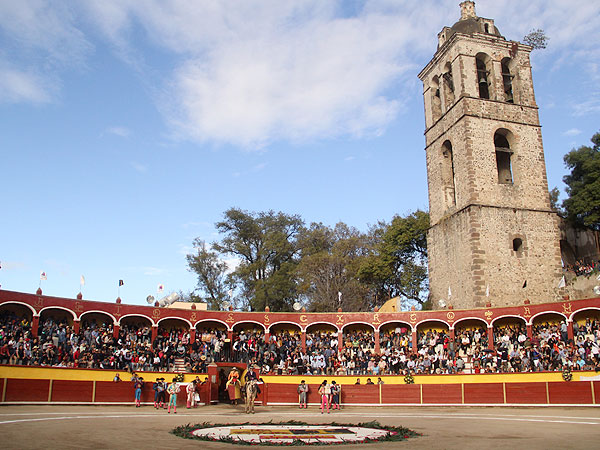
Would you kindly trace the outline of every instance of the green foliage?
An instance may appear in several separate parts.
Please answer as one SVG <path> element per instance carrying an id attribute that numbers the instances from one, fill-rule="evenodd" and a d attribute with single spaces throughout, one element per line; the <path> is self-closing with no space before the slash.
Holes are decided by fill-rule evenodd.
<path id="1" fill-rule="evenodd" d="M 559 202 L 560 190 L 556 187 L 554 187 L 549 193 L 550 199 L 550 203 L 551 209 L 561 216 L 565 215 L 563 211 Z"/>
<path id="2" fill-rule="evenodd" d="M 322 312 L 335 310 L 339 307 L 346 311 L 360 311 L 369 309 L 373 306 L 368 304 L 368 287 L 359 282 L 357 275 L 357 270 L 366 249 L 366 236 L 357 230 L 342 223 L 338 223 L 333 229 L 322 224 L 312 223 L 309 229 L 304 229 L 300 238 L 301 258 L 297 272 L 299 284 L 299 292 L 307 298 L 310 311 Z"/>
<path id="3" fill-rule="evenodd" d="M 232 208 L 224 212 L 224 219 L 215 225 L 222 238 L 213 244 L 210 250 L 202 240 L 194 240 L 195 252 L 187 256 L 189 269 L 198 275 L 198 291 L 212 309 L 220 309 L 227 296 L 228 290 L 236 290 L 236 300 L 254 311 L 262 311 L 268 305 L 272 311 L 290 311 L 294 302 L 300 300 L 313 312 L 335 311 L 339 307 L 346 311 L 366 311 L 392 297 L 400 295 L 406 300 L 424 303 L 427 289 L 427 262 L 426 231 L 429 226 L 429 217 L 427 213 L 419 211 L 405 217 L 394 217 L 390 224 L 381 222 L 366 234 L 343 223 L 338 223 L 334 228 L 315 222 L 306 229 L 300 217 L 271 211 L 254 213 Z M 224 258 L 232 256 L 239 260 L 239 265 L 232 270 L 224 262 Z"/>
<path id="4" fill-rule="evenodd" d="M 272 211 L 256 213 L 251 213 L 232 207 L 224 213 L 224 220 L 216 224 L 216 229 L 225 236 L 220 242 L 213 244 L 213 249 L 222 254 L 235 256 L 241 260 L 240 264 L 230 275 L 230 281 L 241 287 L 242 296 L 252 311 L 263 310 L 267 305 L 274 311 L 289 311 L 297 296 L 294 275 L 298 260 L 298 250 L 297 237 L 304 224 L 300 217 Z"/>
<path id="5" fill-rule="evenodd" d="M 405 217 L 395 216 L 390 224 L 380 223 L 371 230 L 372 252 L 363 262 L 358 271 L 358 276 L 361 281 L 368 284 L 374 289 L 376 298 L 383 300 L 399 296 L 406 300 L 413 301 L 423 304 L 426 300 L 426 294 L 428 287 L 426 234 L 429 225 L 429 214 L 419 210 Z"/>
<path id="6" fill-rule="evenodd" d="M 194 242 L 194 247 L 195 253 L 185 256 L 188 262 L 189 270 L 197 274 L 198 278 L 198 288 L 202 295 L 197 296 L 190 293 L 190 301 L 195 301 L 198 297 L 208 303 L 208 308 L 212 310 L 220 310 L 227 297 L 227 264 L 220 259 L 218 254 L 207 249 L 205 242 L 197 238 Z"/>
<path id="7" fill-rule="evenodd" d="M 546 49 L 549 38 L 545 34 L 544 29 L 532 29 L 523 39 L 524 43 L 530 46 L 534 49 Z"/>
<path id="8" fill-rule="evenodd" d="M 593 147 L 582 146 L 567 153 L 564 157 L 565 165 L 571 170 L 571 174 L 564 176 L 563 180 L 567 186 L 566 190 L 569 197 L 563 203 L 567 218 L 573 222 L 600 231 L 600 133 L 596 133 L 591 140 Z"/>

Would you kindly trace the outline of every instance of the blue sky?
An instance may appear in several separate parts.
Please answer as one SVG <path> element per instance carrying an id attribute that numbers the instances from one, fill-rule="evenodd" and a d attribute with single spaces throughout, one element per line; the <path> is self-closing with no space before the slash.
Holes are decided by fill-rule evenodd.
<path id="1" fill-rule="evenodd" d="M 459 19 L 458 1 L 423 0 L 337 1 L 262 1 L 100 0 L 96 1 L 26 0 L 0 2 L 0 146 L 2 185 L 0 244 L 0 283 L 3 289 L 32 292 L 38 287 L 40 270 L 48 274 L 42 285 L 45 294 L 74 298 L 82 275 L 87 279 L 82 291 L 86 299 L 115 301 L 119 278 L 126 282 L 119 292 L 125 303 L 141 303 L 163 283 L 167 292 L 194 289 L 195 277 L 187 271 L 185 256 L 197 236 L 209 242 L 218 238 L 213 225 L 230 206 L 252 211 L 273 210 L 301 215 L 307 223 L 314 221 L 332 225 L 341 220 L 364 231 L 371 224 L 427 206 L 422 87 L 417 75 L 436 51 L 438 31 Z M 562 187 L 564 153 L 583 144 L 600 128 L 600 3 L 596 1 L 532 0 L 528 2 L 482 0 L 475 3 L 479 16 L 493 18 L 505 38 L 518 41 L 533 28 L 543 28 L 550 39 L 548 48 L 532 53 L 533 74 L 543 133 L 549 185 Z"/>

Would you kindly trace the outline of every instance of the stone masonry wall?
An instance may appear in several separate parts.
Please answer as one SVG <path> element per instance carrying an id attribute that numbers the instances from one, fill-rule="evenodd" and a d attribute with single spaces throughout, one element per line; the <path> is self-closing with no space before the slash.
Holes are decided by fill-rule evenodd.
<path id="1" fill-rule="evenodd" d="M 428 246 L 430 266 L 430 290 L 435 309 L 440 307 L 440 300 L 457 308 L 484 307 L 489 301 L 494 306 L 521 304 L 527 299 L 536 304 L 560 299 L 557 287 L 562 275 L 560 267 L 560 248 L 558 239 L 556 215 L 544 212 L 477 206 L 471 206 L 433 226 L 428 232 Z M 524 242 L 520 251 L 513 251 L 513 241 L 516 237 Z M 448 299 L 448 286 L 452 296 Z M 489 297 L 485 296 L 489 285 Z"/>

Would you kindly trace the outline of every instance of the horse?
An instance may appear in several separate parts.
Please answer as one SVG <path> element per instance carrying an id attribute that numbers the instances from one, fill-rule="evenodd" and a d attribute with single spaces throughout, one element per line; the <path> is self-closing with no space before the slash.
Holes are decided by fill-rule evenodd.
<path id="1" fill-rule="evenodd" d="M 242 391 L 244 395 L 245 399 L 245 413 L 248 414 L 250 413 L 254 414 L 254 403 L 257 395 L 258 389 L 256 380 L 248 380 L 244 386 Z"/>

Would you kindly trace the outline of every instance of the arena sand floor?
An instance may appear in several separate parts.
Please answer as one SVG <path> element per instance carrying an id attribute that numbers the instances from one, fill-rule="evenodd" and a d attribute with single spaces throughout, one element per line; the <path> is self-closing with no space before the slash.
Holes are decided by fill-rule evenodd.
<path id="1" fill-rule="evenodd" d="M 289 407 L 259 407 L 253 416 L 246 416 L 240 406 L 217 405 L 188 410 L 179 408 L 177 415 L 155 410 L 151 405 L 140 408 L 125 406 L 2 405 L 0 409 L 0 446 L 4 449 L 238 449 L 248 447 L 238 445 L 182 439 L 169 433 L 176 426 L 191 423 L 241 423 L 249 421 L 255 423 L 295 420 L 316 424 L 336 421 L 340 423 L 357 423 L 377 420 L 382 424 L 408 427 L 422 434 L 422 436 L 399 442 L 347 445 L 334 445 L 334 449 L 356 449 L 361 448 L 382 449 L 402 448 L 411 449 L 551 449 L 598 448 L 600 436 L 600 408 L 531 408 L 467 407 L 463 408 L 441 407 L 393 407 L 379 408 L 349 407 L 328 415 L 321 415 L 316 405 L 305 410 Z M 257 446 L 251 448 L 277 448 Z"/>

